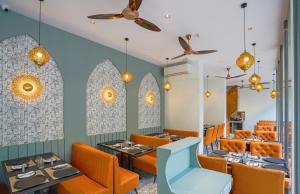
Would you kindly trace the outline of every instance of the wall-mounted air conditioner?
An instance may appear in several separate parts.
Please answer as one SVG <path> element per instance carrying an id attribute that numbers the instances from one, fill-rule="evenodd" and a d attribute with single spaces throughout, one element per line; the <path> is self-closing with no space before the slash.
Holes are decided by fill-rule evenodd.
<path id="1" fill-rule="evenodd" d="M 186 74 L 190 74 L 191 72 L 191 64 L 185 63 L 187 64 L 182 64 L 174 66 L 168 67 L 169 68 L 164 68 L 164 76 L 169 76 L 167 77 L 181 75 Z"/>

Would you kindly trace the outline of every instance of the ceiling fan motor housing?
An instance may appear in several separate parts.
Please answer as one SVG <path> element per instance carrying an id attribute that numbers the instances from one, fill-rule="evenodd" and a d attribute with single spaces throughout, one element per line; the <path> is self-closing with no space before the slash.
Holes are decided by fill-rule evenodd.
<path id="1" fill-rule="evenodd" d="M 122 15 L 125 16 L 123 17 L 129 20 L 134 20 L 139 17 L 139 14 L 137 10 L 132 10 L 132 9 L 128 7 L 126 8 L 122 11 Z"/>

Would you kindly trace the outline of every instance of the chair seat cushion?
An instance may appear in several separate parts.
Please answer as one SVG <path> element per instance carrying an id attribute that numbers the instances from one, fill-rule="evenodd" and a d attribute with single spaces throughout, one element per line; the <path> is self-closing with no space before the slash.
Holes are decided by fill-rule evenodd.
<path id="1" fill-rule="evenodd" d="M 157 161 L 156 157 L 152 157 L 154 156 L 147 154 L 140 157 L 136 158 L 133 159 L 133 165 L 134 167 L 149 173 L 156 176 L 157 174 Z"/>
<path id="2" fill-rule="evenodd" d="M 65 181 L 57 186 L 57 193 L 60 194 L 109 194 L 109 193 L 108 189 L 97 183 L 92 180 L 86 176 L 84 175 L 82 175 L 69 180 Z"/>
<path id="3" fill-rule="evenodd" d="M 119 170 L 121 180 L 121 184 L 122 190 L 127 191 L 123 193 L 127 193 L 133 188 L 138 188 L 139 182 L 139 175 L 135 173 L 120 167 Z"/>

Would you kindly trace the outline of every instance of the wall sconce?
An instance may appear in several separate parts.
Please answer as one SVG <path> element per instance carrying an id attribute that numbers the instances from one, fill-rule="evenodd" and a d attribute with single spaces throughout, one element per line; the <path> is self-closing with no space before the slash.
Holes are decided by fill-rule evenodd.
<path id="1" fill-rule="evenodd" d="M 109 105 L 113 104 L 116 100 L 117 96 L 116 94 L 116 90 L 111 86 L 104 86 L 100 91 L 100 98 L 104 103 Z"/>
<path id="2" fill-rule="evenodd" d="M 156 98 L 153 92 L 152 91 L 148 91 L 146 94 L 145 99 L 146 105 L 147 103 L 150 107 L 151 106 L 155 105 L 156 101 Z"/>
<path id="3" fill-rule="evenodd" d="M 43 86 L 40 80 L 36 77 L 32 75 L 22 74 L 23 75 L 18 75 L 16 76 L 12 79 L 11 88 L 12 93 L 17 97 L 18 97 L 23 100 L 28 101 L 36 100 L 39 96 L 40 97 L 43 91 Z"/>

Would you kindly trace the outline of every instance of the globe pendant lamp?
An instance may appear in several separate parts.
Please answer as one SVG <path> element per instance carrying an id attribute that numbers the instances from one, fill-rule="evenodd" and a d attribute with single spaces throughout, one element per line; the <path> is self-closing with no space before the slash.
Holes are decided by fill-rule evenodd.
<path id="1" fill-rule="evenodd" d="M 261 77 L 257 74 L 256 73 L 256 65 L 254 62 L 254 73 L 250 76 L 248 80 L 249 80 L 250 84 L 255 85 L 256 85 L 261 81 Z M 254 49 L 254 58 L 255 56 L 255 49 L 256 43 L 253 43 L 252 45 Z"/>
<path id="2" fill-rule="evenodd" d="M 167 63 L 166 68 L 167 74 L 166 78 L 166 82 L 164 84 L 164 90 L 168 92 L 169 91 L 172 89 L 172 85 L 168 80 L 168 64 L 169 58 L 166 58 Z"/>
<path id="3" fill-rule="evenodd" d="M 273 88 L 271 92 L 270 93 L 271 98 L 274 99 L 277 97 L 277 91 L 275 89 L 275 82 L 274 75 L 276 74 L 273 74 L 273 81 L 272 79 L 273 84 Z"/>
<path id="4" fill-rule="evenodd" d="M 38 46 L 31 49 L 28 54 L 28 58 L 36 64 L 39 68 L 46 64 L 49 60 L 49 55 L 47 51 L 41 45 L 41 22 L 42 2 L 45 0 L 38 0 L 40 1 L 39 12 L 39 33 Z"/>
<path id="5" fill-rule="evenodd" d="M 241 7 L 244 11 L 244 50 L 241 54 L 236 61 L 237 66 L 242 70 L 245 72 L 254 64 L 255 60 L 254 56 L 247 52 L 246 49 L 246 30 L 245 23 L 246 17 L 245 10 L 247 6 L 247 3 L 243 3 L 241 6 Z"/>
<path id="6" fill-rule="evenodd" d="M 207 75 L 206 78 L 207 78 L 206 81 L 206 90 L 205 95 L 208 99 L 211 95 L 211 93 L 208 88 L 208 81 L 209 75 Z"/>
<path id="7" fill-rule="evenodd" d="M 259 83 L 255 85 L 255 88 L 257 92 L 262 92 L 260 91 L 264 90 L 264 88 L 262 84 Z"/>
<path id="8" fill-rule="evenodd" d="M 125 82 L 125 84 L 128 84 L 133 78 L 132 74 L 128 71 L 127 66 L 128 66 L 128 62 L 127 58 L 128 58 L 127 48 L 127 44 L 129 40 L 129 38 L 125 38 L 126 44 L 126 69 L 125 71 L 121 73 L 121 80 Z"/>

